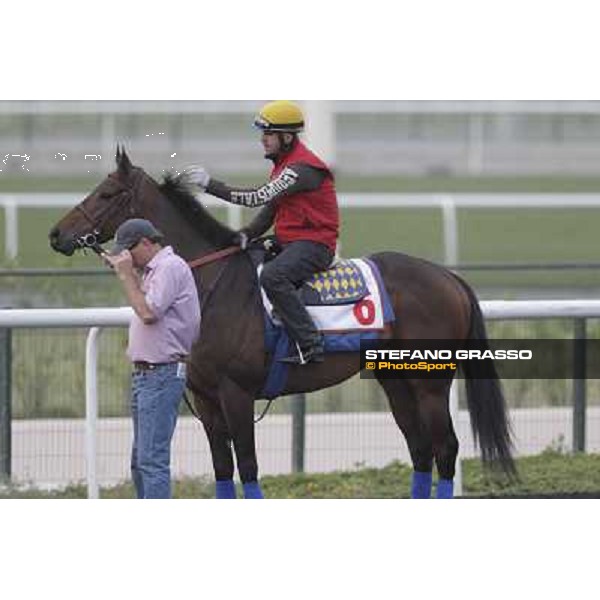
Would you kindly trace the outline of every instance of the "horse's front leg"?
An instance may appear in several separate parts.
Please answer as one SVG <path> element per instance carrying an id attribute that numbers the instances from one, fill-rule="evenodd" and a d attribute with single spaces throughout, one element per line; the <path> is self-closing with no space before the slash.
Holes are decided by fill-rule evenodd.
<path id="1" fill-rule="evenodd" d="M 195 394 L 195 404 L 199 411 L 199 415 L 205 430 L 210 447 L 216 483 L 215 494 L 216 499 L 236 499 L 236 492 L 233 478 L 234 470 L 233 454 L 231 447 L 231 439 L 223 413 L 217 399 L 206 400 Z"/>
<path id="2" fill-rule="evenodd" d="M 254 421 L 254 394 L 243 389 L 227 376 L 221 380 L 219 387 L 219 398 L 231 435 L 237 461 L 238 470 L 246 499 L 260 499 L 264 498 L 258 479 L 258 467 L 255 442 Z"/>

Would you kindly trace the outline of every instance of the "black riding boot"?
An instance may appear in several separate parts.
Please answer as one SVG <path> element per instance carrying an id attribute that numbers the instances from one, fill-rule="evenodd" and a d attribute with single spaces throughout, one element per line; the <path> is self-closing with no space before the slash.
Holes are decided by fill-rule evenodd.
<path id="1" fill-rule="evenodd" d="M 260 282 L 292 339 L 296 343 L 298 352 L 281 360 L 291 364 L 305 364 L 309 362 L 322 362 L 324 358 L 324 348 L 323 341 L 301 299 L 297 287 L 315 272 L 328 267 L 331 261 L 332 253 L 327 247 L 321 244 L 307 241 L 299 241 L 287 245 L 279 256 L 265 265 L 261 274 Z"/>
<path id="2" fill-rule="evenodd" d="M 280 317 L 296 346 L 297 351 L 290 356 L 280 359 L 280 362 L 292 364 L 305 364 L 311 362 L 322 362 L 324 358 L 324 346 L 321 334 L 317 330 L 306 308 L 301 301 L 299 292 L 295 290 L 291 293 L 277 298 L 271 297 L 274 309 Z"/>
<path id="3" fill-rule="evenodd" d="M 324 343 L 321 334 L 319 334 L 313 324 L 314 333 L 309 340 L 302 342 L 295 341 L 296 348 L 296 352 L 290 356 L 279 359 L 279 362 L 291 364 L 297 364 L 301 365 L 309 363 L 319 363 L 324 361 Z M 308 319 L 310 319 L 310 317 L 307 312 Z"/>

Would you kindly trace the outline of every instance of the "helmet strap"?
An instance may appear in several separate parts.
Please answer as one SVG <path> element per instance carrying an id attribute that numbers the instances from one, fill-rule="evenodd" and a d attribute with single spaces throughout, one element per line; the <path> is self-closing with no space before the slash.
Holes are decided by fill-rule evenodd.
<path id="1" fill-rule="evenodd" d="M 295 144 L 298 138 L 297 134 L 288 132 L 279 132 L 278 137 L 280 145 L 280 153 L 285 154 L 291 151 Z M 291 135 L 292 137 L 290 141 L 286 143 L 284 137 L 287 135 Z"/>

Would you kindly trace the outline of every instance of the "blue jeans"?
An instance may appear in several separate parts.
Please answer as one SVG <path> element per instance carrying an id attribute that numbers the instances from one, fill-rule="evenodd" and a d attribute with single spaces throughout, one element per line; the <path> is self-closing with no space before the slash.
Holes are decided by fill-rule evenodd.
<path id="1" fill-rule="evenodd" d="M 133 423 L 133 443 L 131 459 L 131 468 L 132 476 L 138 498 L 171 498 L 170 457 L 171 443 L 176 424 L 179 406 L 185 387 L 185 373 L 178 374 L 178 364 L 174 363 L 157 367 L 151 370 L 133 372 L 131 400 Z"/>

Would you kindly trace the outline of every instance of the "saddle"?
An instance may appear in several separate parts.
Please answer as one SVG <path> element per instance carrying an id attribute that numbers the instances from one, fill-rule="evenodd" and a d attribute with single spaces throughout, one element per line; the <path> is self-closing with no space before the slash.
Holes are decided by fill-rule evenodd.
<path id="1" fill-rule="evenodd" d="M 357 264 L 353 260 L 336 257 L 329 268 L 312 276 L 300 286 L 301 298 L 306 306 L 330 306 L 356 303 L 370 293 L 364 276 Z M 253 250 L 258 250 L 253 257 L 253 261 L 256 267 L 262 263 L 268 262 L 277 256 L 282 249 L 273 238 L 267 237 L 253 242 Z"/>

